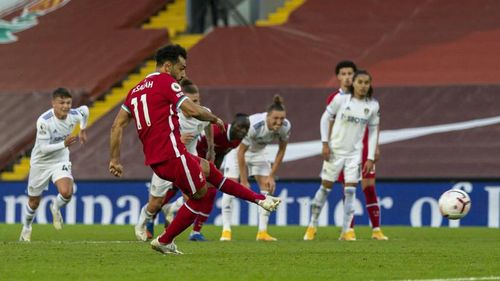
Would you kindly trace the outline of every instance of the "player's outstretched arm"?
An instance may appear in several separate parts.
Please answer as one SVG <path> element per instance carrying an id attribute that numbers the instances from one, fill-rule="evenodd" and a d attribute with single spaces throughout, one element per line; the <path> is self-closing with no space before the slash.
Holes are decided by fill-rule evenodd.
<path id="1" fill-rule="evenodd" d="M 225 131 L 224 124 L 224 122 L 218 117 L 207 110 L 203 107 L 199 105 L 196 104 L 189 99 L 188 98 L 184 100 L 180 106 L 181 109 L 190 116 L 202 121 L 208 121 L 216 125 L 223 131 Z"/>
<path id="2" fill-rule="evenodd" d="M 129 124 L 131 117 L 128 112 L 121 108 L 115 119 L 111 129 L 110 140 L 110 158 L 109 169 L 110 173 L 117 177 L 121 177 L 123 173 L 123 168 L 120 162 L 120 151 L 122 139 L 123 132 L 123 128 Z"/>

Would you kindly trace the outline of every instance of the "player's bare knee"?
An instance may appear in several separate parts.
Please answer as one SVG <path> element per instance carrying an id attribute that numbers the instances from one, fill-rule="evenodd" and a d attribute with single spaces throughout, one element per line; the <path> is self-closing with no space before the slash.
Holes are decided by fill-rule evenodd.
<path id="1" fill-rule="evenodd" d="M 71 200 L 73 194 L 72 190 L 67 190 L 69 191 L 64 191 L 60 192 L 61 196 L 67 201 Z"/>
<path id="2" fill-rule="evenodd" d="M 29 197 L 28 203 L 29 207 L 33 210 L 36 210 L 38 207 L 40 203 L 40 199 L 42 198 L 38 197 Z"/>
<path id="3" fill-rule="evenodd" d="M 164 197 L 151 197 L 151 198 L 148 203 L 147 210 L 151 213 L 155 213 L 159 210 L 160 210 L 162 204 L 163 198 Z"/>

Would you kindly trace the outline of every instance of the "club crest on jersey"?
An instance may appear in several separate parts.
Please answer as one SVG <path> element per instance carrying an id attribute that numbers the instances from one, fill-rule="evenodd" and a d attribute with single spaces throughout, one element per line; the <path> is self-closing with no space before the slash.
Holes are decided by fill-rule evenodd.
<path id="1" fill-rule="evenodd" d="M 365 108 L 364 110 L 364 114 L 367 115 L 369 114 L 369 108 Z"/>
<path id="2" fill-rule="evenodd" d="M 40 130 L 39 131 L 40 135 L 46 135 L 47 133 L 47 129 L 45 124 L 40 124 L 40 128 L 39 128 Z"/>
<path id="3" fill-rule="evenodd" d="M 182 88 L 181 88 L 180 84 L 179 84 L 175 82 L 171 84 L 171 89 L 176 92 L 181 92 Z"/>

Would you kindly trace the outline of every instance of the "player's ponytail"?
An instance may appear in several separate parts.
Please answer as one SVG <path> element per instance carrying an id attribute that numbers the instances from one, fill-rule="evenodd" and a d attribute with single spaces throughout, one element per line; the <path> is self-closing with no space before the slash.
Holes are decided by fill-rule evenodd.
<path id="1" fill-rule="evenodd" d="M 268 106 L 267 111 L 269 113 L 273 111 L 285 111 L 284 101 L 282 97 L 279 95 L 275 95 L 273 98 L 273 102 L 272 104 Z"/>

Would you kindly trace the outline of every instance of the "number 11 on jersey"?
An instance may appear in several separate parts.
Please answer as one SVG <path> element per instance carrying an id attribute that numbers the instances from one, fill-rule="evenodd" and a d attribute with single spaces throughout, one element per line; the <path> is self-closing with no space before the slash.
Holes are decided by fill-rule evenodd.
<path id="1" fill-rule="evenodd" d="M 151 125 L 151 123 L 149 115 L 147 102 L 146 98 L 147 96 L 148 95 L 144 94 L 140 96 L 140 101 L 142 104 L 143 111 L 145 122 L 146 120 L 146 124 L 149 128 Z M 137 97 L 134 97 L 131 101 L 131 103 L 134 107 L 134 113 L 136 121 L 137 129 L 141 131 L 142 127 L 139 116 L 138 103 Z"/>

